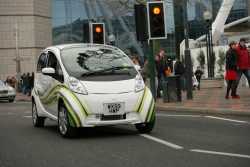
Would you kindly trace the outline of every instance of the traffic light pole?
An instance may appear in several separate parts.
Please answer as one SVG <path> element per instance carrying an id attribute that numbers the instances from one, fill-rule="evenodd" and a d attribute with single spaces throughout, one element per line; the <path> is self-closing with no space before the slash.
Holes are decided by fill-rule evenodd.
<path id="1" fill-rule="evenodd" d="M 156 100 L 156 91 L 155 76 L 156 78 L 155 72 L 156 74 L 155 69 L 155 61 L 154 57 L 153 44 L 154 41 L 153 40 L 149 40 L 149 45 L 148 50 L 149 50 L 148 54 L 149 52 L 148 59 L 149 70 L 150 74 L 149 72 L 150 80 L 150 88 L 153 96 Z"/>
<path id="2" fill-rule="evenodd" d="M 188 100 L 192 100 L 193 98 L 193 93 L 192 91 L 193 87 L 192 78 L 193 70 L 191 58 L 191 53 L 189 47 L 188 23 L 187 18 L 187 0 L 185 0 L 183 5 L 184 21 L 184 26 L 185 42 L 185 62 L 186 74 L 186 78 L 187 94 L 187 98 Z"/>

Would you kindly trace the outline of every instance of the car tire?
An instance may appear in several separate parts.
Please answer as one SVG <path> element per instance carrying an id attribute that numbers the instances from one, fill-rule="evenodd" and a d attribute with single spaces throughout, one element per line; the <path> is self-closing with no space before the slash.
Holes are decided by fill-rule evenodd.
<path id="1" fill-rule="evenodd" d="M 58 116 L 58 130 L 62 137 L 69 138 L 76 137 L 77 135 L 77 129 L 71 126 L 69 122 L 68 112 L 66 107 L 64 105 L 60 105 L 59 107 Z"/>
<path id="2" fill-rule="evenodd" d="M 139 133 L 144 133 L 142 134 L 149 133 L 153 130 L 155 123 L 155 114 L 153 114 L 153 117 L 151 121 L 146 123 L 143 123 L 135 124 L 135 126 Z"/>
<path id="3" fill-rule="evenodd" d="M 14 101 L 14 99 L 9 99 L 8 101 L 11 103 L 15 102 Z"/>
<path id="4" fill-rule="evenodd" d="M 33 102 L 32 103 L 32 118 L 33 126 L 36 127 L 43 127 L 44 126 L 45 118 L 43 117 L 38 116 L 36 104 Z"/>

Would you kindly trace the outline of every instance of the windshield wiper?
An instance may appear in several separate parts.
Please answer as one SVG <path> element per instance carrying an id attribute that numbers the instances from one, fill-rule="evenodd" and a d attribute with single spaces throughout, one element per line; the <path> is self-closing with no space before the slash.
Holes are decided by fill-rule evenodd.
<path id="1" fill-rule="evenodd" d="M 130 69 L 135 67 L 131 66 L 116 66 L 118 67 L 113 67 L 100 70 L 94 71 L 90 71 L 86 73 L 82 74 L 82 76 L 86 76 L 97 75 L 110 71 L 113 73 L 114 71 L 124 69 Z M 130 74 L 129 72 L 128 74 Z"/>

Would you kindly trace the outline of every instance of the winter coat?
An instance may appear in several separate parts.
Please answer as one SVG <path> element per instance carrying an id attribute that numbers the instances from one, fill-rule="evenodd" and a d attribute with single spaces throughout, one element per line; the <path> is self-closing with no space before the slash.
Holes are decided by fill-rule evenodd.
<path id="1" fill-rule="evenodd" d="M 239 69 L 243 70 L 250 69 L 250 56 L 248 51 L 246 47 L 241 47 L 243 46 L 238 45 L 236 50 L 237 52 L 237 64 L 239 68 Z"/>
<path id="2" fill-rule="evenodd" d="M 229 49 L 226 54 L 226 70 L 235 70 L 236 72 L 237 68 L 237 61 L 238 63 L 240 62 L 236 60 L 239 58 L 239 57 L 236 50 L 234 49 Z"/>

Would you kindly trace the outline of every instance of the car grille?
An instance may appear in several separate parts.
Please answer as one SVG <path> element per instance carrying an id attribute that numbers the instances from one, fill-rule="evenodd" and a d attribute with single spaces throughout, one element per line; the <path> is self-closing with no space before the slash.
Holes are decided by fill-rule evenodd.
<path id="1" fill-rule="evenodd" d="M 8 92 L 8 90 L 0 90 L 0 94 L 7 94 Z"/>

